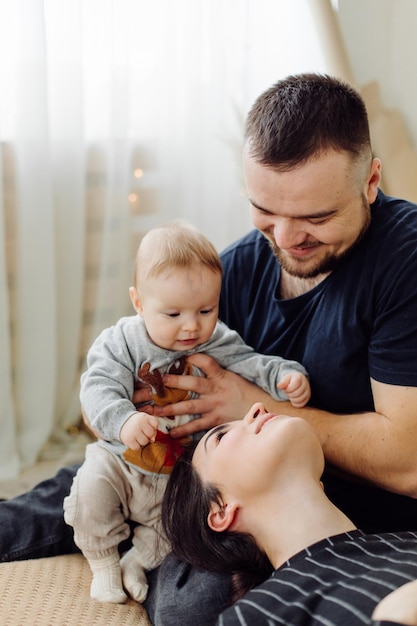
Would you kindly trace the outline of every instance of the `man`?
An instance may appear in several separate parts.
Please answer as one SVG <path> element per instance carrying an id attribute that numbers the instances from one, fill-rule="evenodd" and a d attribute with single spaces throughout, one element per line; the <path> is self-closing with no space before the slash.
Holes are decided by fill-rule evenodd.
<path id="1" fill-rule="evenodd" d="M 249 113 L 246 128 L 244 167 L 255 230 L 222 253 L 224 272 L 220 317 L 257 351 L 300 361 L 308 370 L 313 393 L 309 406 L 295 412 L 288 403 L 277 403 L 253 385 L 220 367 L 205 354 L 189 358 L 206 372 L 207 378 L 166 376 L 165 385 L 198 391 L 200 398 L 154 410 L 156 415 L 199 413 L 203 417 L 171 433 L 176 437 L 243 416 L 254 402 L 261 401 L 272 411 L 302 416 L 312 424 L 321 440 L 329 469 L 323 478 L 328 495 L 366 532 L 417 528 L 417 460 L 414 449 L 417 438 L 417 231 L 417 207 L 405 201 L 387 198 L 378 190 L 381 163 L 372 156 L 366 111 L 361 97 L 346 84 L 326 76 L 300 75 L 280 81 L 259 97 Z M 151 594 L 146 604 L 155 625 L 211 624 L 229 596 L 229 581 L 189 568 L 169 557 L 151 579 Z M 67 484 L 50 481 L 55 497 L 43 514 L 56 520 L 59 509 L 52 504 L 67 494 Z M 65 529 L 59 529 L 47 553 L 69 548 L 64 539 Z M 36 517 L 38 544 L 47 542 L 46 518 Z M 25 500 L 20 506 L 30 530 L 35 524 Z M 19 554 L 31 555 L 28 529 Z M 137 401 L 149 397 L 149 390 L 138 391 Z M 12 517 L 13 501 L 3 506 Z M 5 514 L 0 505 L 0 523 Z"/>
<path id="2" fill-rule="evenodd" d="M 328 495 L 366 531 L 417 529 L 417 458 L 414 451 L 417 438 L 417 290 L 413 276 L 417 268 L 417 208 L 409 203 L 387 198 L 378 190 L 382 165 L 372 154 L 366 112 L 362 100 L 354 90 L 332 78 L 304 74 L 280 82 L 258 98 L 248 116 L 244 154 L 244 167 L 253 223 L 260 232 L 252 232 L 223 253 L 224 279 L 220 316 L 259 352 L 279 353 L 302 362 L 311 376 L 312 398 L 309 407 L 295 411 L 290 406 L 274 403 L 269 397 L 221 369 L 201 354 L 191 358 L 208 376 L 198 381 L 167 377 L 167 385 L 189 387 L 200 394 L 200 399 L 166 408 L 164 415 L 184 411 L 203 414 L 202 418 L 173 433 L 178 436 L 244 415 L 251 403 L 262 400 L 270 410 L 304 417 L 312 424 L 320 438 L 329 468 L 323 477 Z M 193 590 L 198 574 L 168 560 L 159 573 L 157 582 L 164 583 L 177 581 L 177 612 L 199 596 Z M 164 599 L 156 586 L 156 619 L 168 624 L 163 615 Z M 186 575 L 192 578 L 187 592 Z M 211 594 L 205 589 L 201 602 Z"/>

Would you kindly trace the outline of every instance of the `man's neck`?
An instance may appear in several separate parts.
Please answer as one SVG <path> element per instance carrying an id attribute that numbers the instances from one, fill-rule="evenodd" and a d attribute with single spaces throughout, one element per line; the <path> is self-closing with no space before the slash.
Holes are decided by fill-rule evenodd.
<path id="1" fill-rule="evenodd" d="M 297 297 L 309 291 L 324 280 L 329 274 L 321 274 L 313 278 L 301 278 L 289 275 L 285 270 L 281 269 L 280 286 L 280 295 L 281 299 L 288 299 Z"/>

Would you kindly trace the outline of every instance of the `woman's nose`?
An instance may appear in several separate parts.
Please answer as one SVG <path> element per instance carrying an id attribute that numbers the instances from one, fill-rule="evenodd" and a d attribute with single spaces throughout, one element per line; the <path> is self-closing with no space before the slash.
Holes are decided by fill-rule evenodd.
<path id="1" fill-rule="evenodd" d="M 263 403 L 259 402 L 260 403 L 255 403 L 251 408 L 247 414 L 244 419 L 249 423 L 253 422 L 259 415 L 262 415 L 268 412 Z"/>

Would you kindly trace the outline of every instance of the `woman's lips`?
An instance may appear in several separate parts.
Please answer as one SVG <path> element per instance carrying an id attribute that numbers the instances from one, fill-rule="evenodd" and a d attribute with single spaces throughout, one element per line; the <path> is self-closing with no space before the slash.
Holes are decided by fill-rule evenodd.
<path id="1" fill-rule="evenodd" d="M 279 416 L 278 415 L 270 413 L 262 415 L 262 417 L 258 418 L 257 423 L 255 434 L 257 434 L 262 430 L 266 423 L 275 418 Z"/>

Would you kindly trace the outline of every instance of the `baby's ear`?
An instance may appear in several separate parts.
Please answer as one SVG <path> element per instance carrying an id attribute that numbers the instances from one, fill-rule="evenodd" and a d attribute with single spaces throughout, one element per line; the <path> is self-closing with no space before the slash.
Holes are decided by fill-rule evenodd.
<path id="1" fill-rule="evenodd" d="M 237 505 L 223 504 L 225 505 L 213 504 L 211 511 L 209 513 L 207 521 L 209 526 L 213 531 L 218 532 L 223 532 L 231 527 L 235 519 L 236 514 L 237 510 Z"/>
<path id="2" fill-rule="evenodd" d="M 130 297 L 133 307 L 138 314 L 142 314 L 143 309 L 141 299 L 138 291 L 135 286 L 134 288 L 133 286 L 129 288 L 129 293 Z"/>

